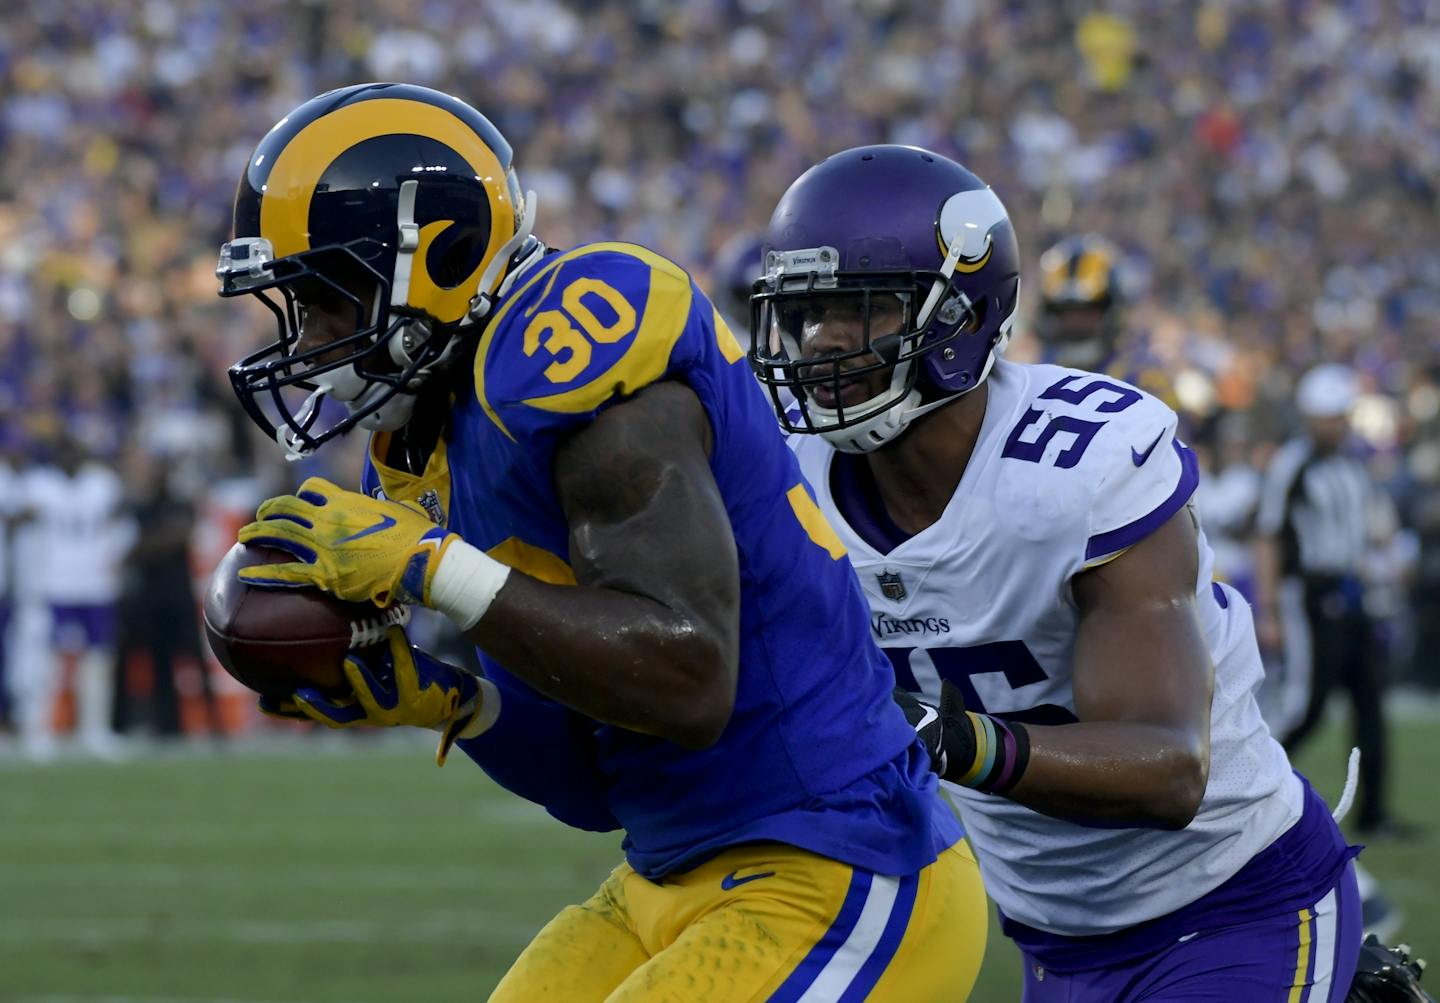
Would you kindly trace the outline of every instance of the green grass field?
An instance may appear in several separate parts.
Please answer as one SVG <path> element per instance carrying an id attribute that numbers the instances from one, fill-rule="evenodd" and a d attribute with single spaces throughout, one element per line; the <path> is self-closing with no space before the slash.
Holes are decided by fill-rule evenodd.
<path id="1" fill-rule="evenodd" d="M 526 941 L 559 906 L 588 895 L 618 859 L 619 836 L 575 833 L 495 786 L 462 758 L 441 771 L 428 764 L 429 742 L 287 743 L 276 752 L 144 758 L 121 765 L 72 762 L 39 767 L 0 762 L 0 1000 L 35 1003 L 290 1003 L 482 1000 Z M 1404 934 L 1421 952 L 1440 957 L 1440 919 L 1428 908 L 1440 894 L 1440 790 L 1428 772 L 1440 758 L 1440 726 L 1411 720 L 1395 728 L 1396 804 L 1427 831 L 1415 841 L 1377 846 L 1364 858 L 1408 917 Z M 1005 1001 L 1017 998 L 1017 955 L 993 930 L 975 1001 Z M 1318 737 L 1301 764 L 1332 801 L 1340 789 L 1343 741 L 1334 729 Z"/>

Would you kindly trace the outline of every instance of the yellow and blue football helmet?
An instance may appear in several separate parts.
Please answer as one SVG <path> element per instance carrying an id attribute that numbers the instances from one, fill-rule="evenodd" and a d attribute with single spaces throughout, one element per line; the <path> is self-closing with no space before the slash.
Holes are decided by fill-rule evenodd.
<path id="1" fill-rule="evenodd" d="M 1098 369 L 1115 353 L 1121 332 L 1121 315 L 1123 304 L 1118 267 L 1120 256 L 1117 248 L 1103 237 L 1088 234 L 1064 239 L 1046 251 L 1040 258 L 1040 312 L 1036 332 L 1042 343 L 1047 361 L 1082 369 Z"/>
<path id="2" fill-rule="evenodd" d="M 256 295 L 276 317 L 279 338 L 230 368 L 231 383 L 249 415 L 295 459 L 353 427 L 393 431 L 409 420 L 420 388 L 454 350 L 461 330 L 483 318 L 516 265 L 542 249 L 531 235 L 534 195 L 521 196 L 509 143 L 482 114 L 453 96 L 410 84 L 369 83 L 334 90 L 306 101 L 274 126 L 255 149 L 240 180 L 234 206 L 234 237 L 222 247 L 217 273 L 221 296 Z M 308 303 L 354 315 L 354 333 L 303 351 L 298 343 Z M 344 403 L 346 414 L 321 426 L 322 405 L 328 397 Z"/>

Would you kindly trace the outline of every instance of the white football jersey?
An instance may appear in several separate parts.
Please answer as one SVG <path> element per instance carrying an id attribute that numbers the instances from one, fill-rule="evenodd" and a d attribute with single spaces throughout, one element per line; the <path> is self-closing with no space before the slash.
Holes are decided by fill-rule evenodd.
<path id="1" fill-rule="evenodd" d="M 116 602 L 120 591 L 120 561 L 130 542 L 122 516 L 123 484 L 116 473 L 100 464 L 85 464 L 72 477 L 53 466 L 36 467 L 24 475 L 25 500 L 35 517 L 26 525 L 24 571 L 17 571 L 17 587 L 22 579 L 51 605 L 107 605 Z"/>
<path id="2" fill-rule="evenodd" d="M 1073 576 L 1118 555 L 1189 504 L 1199 477 L 1194 456 L 1175 438 L 1176 414 L 1156 399 L 1112 378 L 1054 366 L 1000 362 L 990 374 L 987 408 L 978 442 L 955 493 L 938 522 L 884 554 L 874 548 L 841 516 L 831 491 L 832 448 L 818 436 L 792 435 L 791 443 L 821 507 L 843 540 L 871 607 L 873 635 L 894 663 L 899 683 L 937 701 L 942 678 L 963 690 L 969 707 L 1038 724 L 1073 723 L 1072 653 L 1079 616 L 1070 585 Z M 987 891 L 1008 916 L 1035 928 L 1070 936 L 1110 933 L 1177 910 L 1219 886 L 1300 818 L 1303 789 L 1261 718 L 1255 697 L 1263 675 L 1249 608 L 1236 591 L 1211 583 L 1211 553 L 1201 531 L 1196 606 L 1215 666 L 1208 786 L 1199 813 L 1184 831 L 1092 828 L 1051 818 L 1007 799 L 949 785 L 982 868 Z"/>

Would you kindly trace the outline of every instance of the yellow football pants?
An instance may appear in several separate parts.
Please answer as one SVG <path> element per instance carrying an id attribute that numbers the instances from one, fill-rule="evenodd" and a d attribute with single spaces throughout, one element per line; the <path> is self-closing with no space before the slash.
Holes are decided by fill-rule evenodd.
<path id="1" fill-rule="evenodd" d="M 622 863 L 584 905 L 568 907 L 545 926 L 521 955 L 490 998 L 493 1003 L 843 1003 L 866 1000 L 906 1003 L 958 1003 L 967 999 L 984 951 L 987 927 L 986 901 L 975 860 L 962 840 L 919 873 L 900 878 L 877 875 L 785 845 L 769 843 L 739 846 L 684 874 L 652 883 Z"/>

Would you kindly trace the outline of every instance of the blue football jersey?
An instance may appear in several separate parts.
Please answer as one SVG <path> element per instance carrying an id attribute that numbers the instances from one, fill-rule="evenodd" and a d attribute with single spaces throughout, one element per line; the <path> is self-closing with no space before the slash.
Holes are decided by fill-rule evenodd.
<path id="1" fill-rule="evenodd" d="M 717 744 L 701 750 L 594 721 L 591 751 L 604 789 L 608 810 L 626 831 L 625 853 L 635 870 L 652 877 L 694 866 L 723 847 L 758 840 L 776 840 L 882 873 L 911 874 L 960 836 L 958 824 L 938 797 L 923 749 L 890 697 L 894 673 L 870 637 L 868 610 L 840 541 L 818 508 L 731 331 L 684 270 L 636 244 L 600 243 L 549 256 L 494 311 L 475 349 L 471 382 L 457 391 L 448 432 L 423 476 L 410 476 L 382 467 L 384 436 L 372 443 L 371 461 L 388 496 L 421 501 L 465 540 L 524 573 L 554 584 L 576 583 L 568 561 L 568 529 L 554 485 L 553 464 L 557 446 L 606 407 L 656 381 L 681 381 L 698 396 L 715 430 L 710 466 L 726 507 L 738 554 L 741 588 L 739 679 L 733 716 Z M 486 673 L 512 691 L 529 688 L 482 652 Z"/>
<path id="2" fill-rule="evenodd" d="M 1151 394 L 1173 410 L 1178 410 L 1178 401 L 1173 380 L 1164 361 L 1157 356 L 1151 347 L 1149 337 L 1134 333 L 1121 347 L 1104 361 L 1096 370 L 1129 383 Z"/>

